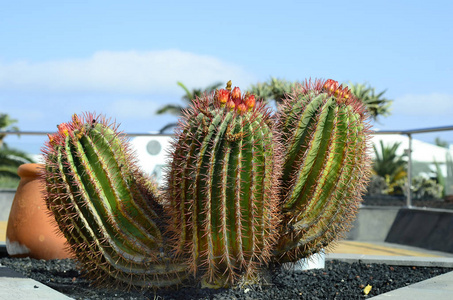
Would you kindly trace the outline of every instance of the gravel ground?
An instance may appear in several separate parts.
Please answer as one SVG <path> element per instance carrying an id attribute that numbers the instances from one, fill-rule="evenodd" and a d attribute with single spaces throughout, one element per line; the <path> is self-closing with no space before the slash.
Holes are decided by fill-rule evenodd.
<path id="1" fill-rule="evenodd" d="M 381 195 L 377 196 L 365 196 L 363 199 L 362 205 L 367 206 L 384 206 L 405 207 L 406 205 L 406 198 L 402 196 L 398 197 L 386 195 Z M 453 201 L 446 201 L 442 199 L 430 199 L 416 200 L 412 199 L 412 206 L 421 208 L 425 208 L 446 209 L 453 210 Z"/>
<path id="2" fill-rule="evenodd" d="M 421 281 L 453 270 L 448 268 L 437 268 L 390 266 L 383 264 L 376 264 L 346 263 L 337 261 L 327 262 L 325 269 L 294 272 L 282 272 L 276 270 L 270 274 L 270 280 L 266 285 L 258 286 L 251 286 L 240 289 L 226 289 L 212 290 L 193 287 L 183 287 L 178 290 L 140 291 L 125 291 L 90 287 L 88 282 L 83 279 L 73 260 L 52 260 L 48 261 L 25 258 L 0 258 L 0 264 L 11 268 L 26 276 L 41 282 L 75 299 L 159 299 L 163 300 L 178 299 L 248 299 L 364 299 Z M 371 290 L 368 295 L 364 295 L 364 287 L 371 285 Z"/>

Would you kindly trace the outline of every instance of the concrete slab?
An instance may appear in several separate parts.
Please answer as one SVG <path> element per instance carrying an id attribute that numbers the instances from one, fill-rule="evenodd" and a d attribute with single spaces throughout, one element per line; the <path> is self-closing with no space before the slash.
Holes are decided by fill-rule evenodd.
<path id="1" fill-rule="evenodd" d="M 327 253 L 343 253 L 363 255 L 372 255 L 395 256 L 409 256 L 434 257 L 453 257 L 452 253 L 443 252 L 404 245 L 376 241 L 372 242 L 354 241 L 345 240 L 339 242 L 335 245 L 328 249 Z"/>
<path id="2" fill-rule="evenodd" d="M 352 228 L 347 234 L 346 239 L 349 240 L 355 240 L 371 242 L 381 241 L 380 242 L 385 240 L 390 229 L 400 208 L 401 207 L 370 207 L 362 206 L 360 209 Z"/>
<path id="3" fill-rule="evenodd" d="M 413 246 L 421 248 L 453 253 L 453 211 L 449 210 L 419 209 L 417 208 L 404 208 L 399 210 L 394 222 L 391 227 L 385 240 L 387 242 Z"/>
<path id="4" fill-rule="evenodd" d="M 346 262 L 351 263 L 356 262 L 360 262 L 368 264 L 373 263 L 380 264 L 384 264 L 398 266 L 439 267 L 453 268 L 453 258 L 439 257 L 419 257 L 397 256 L 368 255 L 346 254 L 329 253 L 331 254 L 326 254 L 326 261 L 337 260 Z"/>
<path id="5" fill-rule="evenodd" d="M 25 277 L 21 274 L 3 266 L 0 266 L 0 299 L 9 300 L 7 299 L 22 300 L 38 299 L 53 300 L 58 300 L 73 299 L 37 281 Z"/>
<path id="6" fill-rule="evenodd" d="M 442 300 L 451 300 L 453 297 L 453 272 L 450 272 L 406 287 L 388 292 L 371 298 L 370 299 L 378 300 L 393 299 L 400 299 L 423 300 L 431 299 Z"/>

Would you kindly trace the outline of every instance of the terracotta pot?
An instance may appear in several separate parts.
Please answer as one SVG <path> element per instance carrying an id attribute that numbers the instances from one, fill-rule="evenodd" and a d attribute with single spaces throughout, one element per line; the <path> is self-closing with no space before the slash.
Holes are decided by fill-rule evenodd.
<path id="1" fill-rule="evenodd" d="M 69 253 L 66 249 L 65 244 L 66 240 L 60 232 L 54 219 L 47 207 L 43 198 L 44 186 L 43 180 L 39 176 L 39 170 L 45 166 L 38 164 L 25 164 L 18 167 L 18 174 L 21 178 L 12 205 L 8 221 L 6 235 L 6 247 L 9 255 L 16 257 L 29 257 L 39 259 L 59 259 L 71 257 Z"/>

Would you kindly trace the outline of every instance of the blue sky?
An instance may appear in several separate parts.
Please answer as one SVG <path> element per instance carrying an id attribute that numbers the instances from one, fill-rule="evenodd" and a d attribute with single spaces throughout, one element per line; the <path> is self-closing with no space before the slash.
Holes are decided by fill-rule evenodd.
<path id="1" fill-rule="evenodd" d="M 384 96 L 394 100 L 392 116 L 382 119 L 373 127 L 381 129 L 407 129 L 453 125 L 453 17 L 453 1 L 286 1 L 131 1 L 16 1 L 3 2 L 0 11 L 0 111 L 20 120 L 17 124 L 21 130 L 54 131 L 57 124 L 69 120 L 73 113 L 92 111 L 105 114 L 121 123 L 121 129 L 127 132 L 144 132 L 155 131 L 177 118 L 170 116 L 156 116 L 154 111 L 167 103 L 178 103 L 184 91 L 175 83 L 182 80 L 189 88 L 204 87 L 214 82 L 232 80 L 235 85 L 245 88 L 255 83 L 268 80 L 271 76 L 293 81 L 308 78 L 332 78 L 342 82 L 350 81 L 372 84 L 378 91 L 387 90 Z M 437 134 L 453 144 L 453 133 Z M 434 135 L 421 135 L 416 137 L 432 142 Z M 8 137 L 10 144 L 17 144 L 13 137 Z"/>

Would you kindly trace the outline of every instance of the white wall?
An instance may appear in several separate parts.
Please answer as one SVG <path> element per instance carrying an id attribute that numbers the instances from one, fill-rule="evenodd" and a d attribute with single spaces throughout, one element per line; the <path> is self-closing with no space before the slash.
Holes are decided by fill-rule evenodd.
<path id="1" fill-rule="evenodd" d="M 136 137 L 131 139 L 130 142 L 137 155 L 139 162 L 140 167 L 148 174 L 156 178 L 157 182 L 161 185 L 163 184 L 163 168 L 166 164 L 168 156 L 168 152 L 172 138 L 171 136 L 147 136 L 143 137 Z"/>

